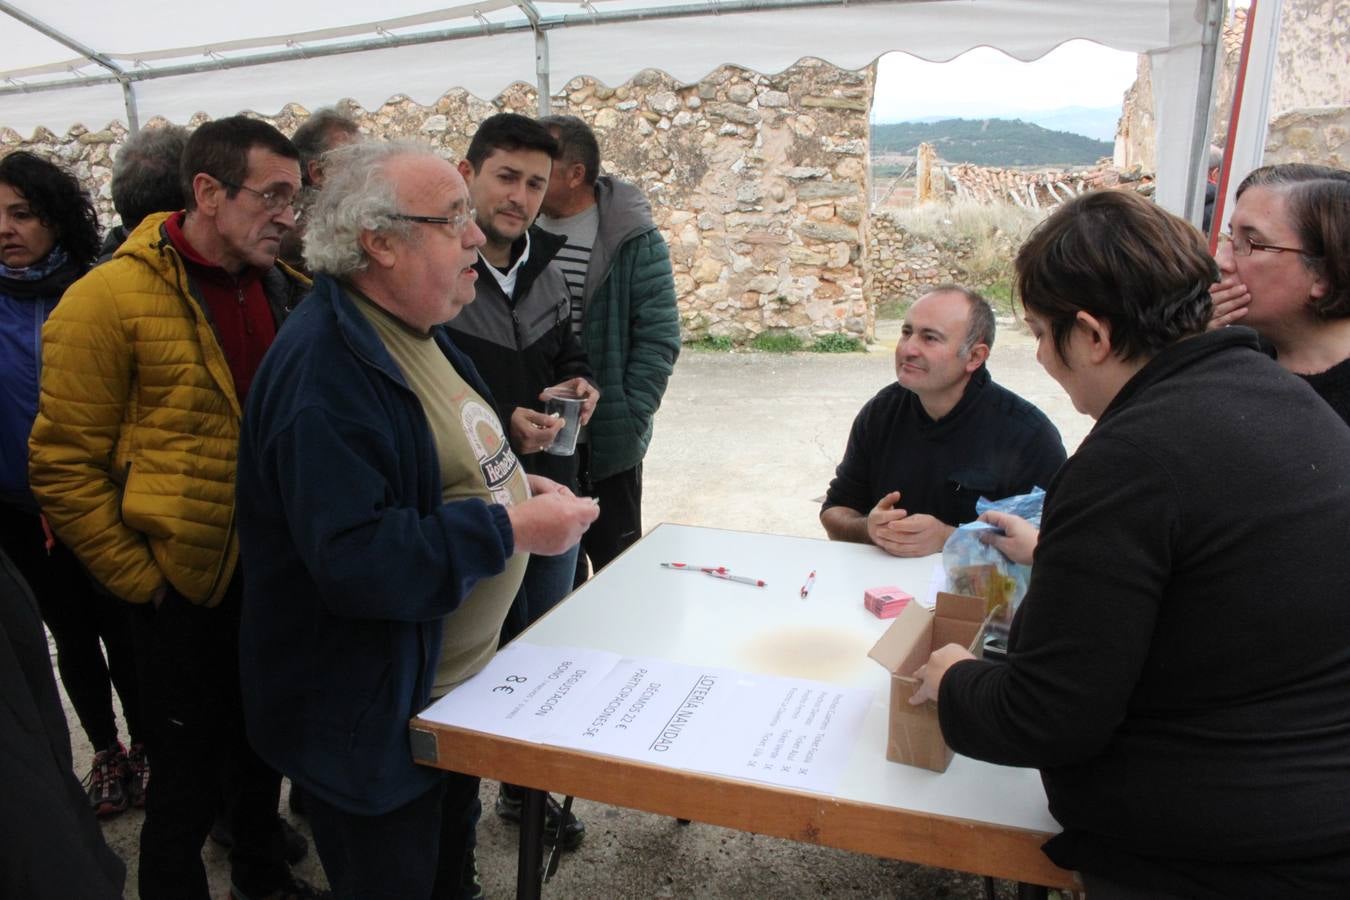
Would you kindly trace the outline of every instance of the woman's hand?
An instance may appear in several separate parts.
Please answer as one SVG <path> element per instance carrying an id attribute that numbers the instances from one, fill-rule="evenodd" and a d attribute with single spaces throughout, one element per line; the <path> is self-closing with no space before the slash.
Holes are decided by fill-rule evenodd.
<path id="1" fill-rule="evenodd" d="M 1211 319 L 1207 326 L 1211 330 L 1223 327 L 1238 321 L 1247 314 L 1251 296 L 1245 284 L 1238 279 L 1236 272 L 1223 273 L 1220 281 L 1211 286 L 1210 293 L 1213 305 Z"/>
<path id="2" fill-rule="evenodd" d="M 979 516 L 980 520 L 1003 530 L 1003 536 L 987 531 L 980 532 L 979 536 L 981 541 L 994 547 L 1015 563 L 1031 565 L 1040 532 L 1026 520 L 1013 514 L 994 511 L 989 511 Z"/>
<path id="3" fill-rule="evenodd" d="M 938 701 L 941 681 L 950 666 L 961 661 L 975 658 L 966 648 L 958 644 L 952 643 L 940 648 L 932 653 L 928 662 L 914 672 L 913 677 L 920 681 L 920 686 L 909 699 L 910 705 L 919 705 L 929 700 Z"/>

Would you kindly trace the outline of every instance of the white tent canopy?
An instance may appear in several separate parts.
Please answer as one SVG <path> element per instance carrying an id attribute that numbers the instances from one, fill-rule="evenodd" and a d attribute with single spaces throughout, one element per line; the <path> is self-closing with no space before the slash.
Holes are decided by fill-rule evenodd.
<path id="1" fill-rule="evenodd" d="M 578 3 L 495 0 L 443 8 L 421 0 L 322 0 L 233 0 L 218 12 L 169 0 L 64 0 L 60 3 L 0 0 L 4 54 L 0 79 L 0 125 L 28 135 L 39 125 L 61 134 L 77 123 L 96 130 L 115 120 L 133 127 L 152 115 L 183 122 L 198 111 L 216 117 L 247 110 L 273 115 L 288 101 L 313 109 L 348 97 L 371 109 L 399 93 L 428 104 L 456 86 L 488 99 L 518 80 L 539 86 L 542 98 L 577 75 L 590 75 L 611 86 L 622 83 L 644 68 L 657 68 L 686 83 L 697 81 L 724 63 L 772 74 L 809 55 L 854 70 L 893 50 L 940 62 L 978 46 L 990 46 L 1022 60 L 1036 59 L 1068 40 L 1083 39 L 1152 57 L 1160 202 L 1176 211 L 1195 210 L 1202 183 L 1221 0 L 904 0 L 588 0 Z"/>

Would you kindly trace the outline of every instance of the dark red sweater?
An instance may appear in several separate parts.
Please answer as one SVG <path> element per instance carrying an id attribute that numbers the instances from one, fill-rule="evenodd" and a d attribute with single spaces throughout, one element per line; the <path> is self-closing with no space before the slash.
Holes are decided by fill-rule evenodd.
<path id="1" fill-rule="evenodd" d="M 170 239 L 184 261 L 193 285 L 205 302 L 233 378 L 241 408 L 245 403 L 249 387 L 265 353 L 275 338 L 276 324 L 261 283 L 262 270 L 249 267 L 235 275 L 202 257 L 188 241 L 182 230 L 185 213 L 179 212 L 166 221 L 166 230 Z"/>

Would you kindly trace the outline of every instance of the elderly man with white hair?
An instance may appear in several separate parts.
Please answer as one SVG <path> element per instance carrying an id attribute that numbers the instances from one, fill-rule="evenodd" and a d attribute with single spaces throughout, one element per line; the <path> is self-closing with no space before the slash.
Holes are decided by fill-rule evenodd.
<path id="1" fill-rule="evenodd" d="M 258 373 L 245 415 L 239 462 L 238 517 L 247 572 L 241 640 L 241 673 L 250 738 L 261 755 L 305 790 L 317 849 L 336 896 L 451 897 L 474 881 L 473 833 L 479 780 L 416 766 L 409 745 L 407 721 L 435 698 L 482 669 L 496 651 L 499 632 L 531 552 L 556 554 L 575 544 L 598 511 L 593 503 L 544 478 L 525 475 L 507 440 L 487 389 L 443 326 L 474 298 L 476 250 L 483 242 L 464 181 L 453 166 L 422 145 L 363 143 L 333 153 L 310 224 L 305 259 L 317 276 L 314 287 L 280 335 Z"/>

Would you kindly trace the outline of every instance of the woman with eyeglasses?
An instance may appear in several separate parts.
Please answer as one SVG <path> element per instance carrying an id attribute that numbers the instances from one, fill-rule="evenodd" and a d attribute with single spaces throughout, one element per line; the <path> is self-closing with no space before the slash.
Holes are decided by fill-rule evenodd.
<path id="1" fill-rule="evenodd" d="M 1235 210 L 1230 221 L 1231 238 L 1221 243 L 1216 254 L 1222 278 L 1211 291 L 1215 306 L 1211 327 L 1237 323 L 1254 327 L 1273 348 L 1280 365 L 1304 378 L 1350 425 L 1350 172 L 1323 166 L 1286 164 L 1255 169 L 1239 186 Z"/>
<path id="2" fill-rule="evenodd" d="M 106 817 L 143 803 L 149 770 L 144 751 L 128 608 L 119 600 L 95 588 L 73 553 L 50 535 L 28 483 L 28 439 L 38 407 L 43 325 L 69 286 L 88 271 L 100 251 L 97 220 L 90 197 L 71 173 L 36 154 L 18 150 L 0 159 L 0 544 L 29 584 L 57 646 L 57 664 L 61 679 L 96 754 L 85 786 L 95 815 Z M 131 750 L 120 744 L 109 679 L 119 693 L 131 733 Z"/>

